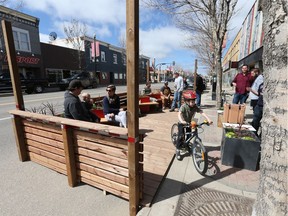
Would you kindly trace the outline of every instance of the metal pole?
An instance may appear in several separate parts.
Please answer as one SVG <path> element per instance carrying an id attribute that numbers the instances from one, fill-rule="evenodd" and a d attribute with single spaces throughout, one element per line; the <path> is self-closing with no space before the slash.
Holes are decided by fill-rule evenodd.
<path id="1" fill-rule="evenodd" d="M 96 60 L 96 33 L 94 36 L 94 68 L 95 78 L 96 76 L 97 69 Z"/>

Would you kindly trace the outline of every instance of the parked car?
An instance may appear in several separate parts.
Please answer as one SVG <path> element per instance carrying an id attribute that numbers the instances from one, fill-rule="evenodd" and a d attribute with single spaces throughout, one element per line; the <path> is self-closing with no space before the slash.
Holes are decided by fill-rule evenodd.
<path id="1" fill-rule="evenodd" d="M 62 79 L 62 80 L 58 85 L 62 91 L 68 88 L 70 82 L 75 79 L 80 80 L 85 89 L 90 87 L 93 88 L 97 88 L 97 84 L 98 84 L 96 77 L 92 77 L 90 73 L 88 72 L 80 72 L 68 78 Z"/>
<path id="2" fill-rule="evenodd" d="M 189 80 L 191 79 L 187 79 L 187 85 L 186 89 L 189 90 L 193 90 L 194 88 L 194 82 L 192 81 Z"/>
<path id="3" fill-rule="evenodd" d="M 32 92 L 38 93 L 42 93 L 44 90 L 48 85 L 48 80 L 46 79 L 42 79 L 28 78 L 30 79 L 25 78 L 23 74 L 20 73 L 19 75 L 20 75 L 21 86 L 22 90 L 29 94 L 34 93 Z M 0 74 L 0 92 L 3 93 L 8 93 L 13 92 L 12 84 L 11 80 L 10 73 L 6 72 Z"/>

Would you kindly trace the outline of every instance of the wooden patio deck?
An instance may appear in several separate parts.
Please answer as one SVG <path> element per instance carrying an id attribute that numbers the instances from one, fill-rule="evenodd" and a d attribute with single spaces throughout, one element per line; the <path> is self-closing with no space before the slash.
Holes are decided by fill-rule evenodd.
<path id="1" fill-rule="evenodd" d="M 158 113 L 147 114 L 139 119 L 139 129 L 147 134 L 144 140 L 144 181 L 144 186 L 143 197 L 141 201 L 140 200 L 142 206 L 147 206 L 151 205 L 153 200 L 162 181 L 171 163 L 175 153 L 175 149 L 171 142 L 170 133 L 171 127 L 177 120 L 177 112 L 169 112 L 169 110 L 165 110 L 165 111 Z"/>

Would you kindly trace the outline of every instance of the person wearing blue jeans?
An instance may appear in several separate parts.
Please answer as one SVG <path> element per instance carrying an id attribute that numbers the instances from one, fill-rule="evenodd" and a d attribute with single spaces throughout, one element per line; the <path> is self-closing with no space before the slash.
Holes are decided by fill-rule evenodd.
<path id="1" fill-rule="evenodd" d="M 247 99 L 248 95 L 248 93 L 243 94 L 237 93 L 235 93 L 233 99 L 232 103 L 235 104 L 239 104 L 237 103 L 244 104 Z"/>
<path id="2" fill-rule="evenodd" d="M 179 109 L 181 105 L 182 91 L 178 92 L 180 91 L 175 91 L 174 94 L 174 96 L 170 111 L 172 111 L 170 112 L 174 111 L 174 109 L 178 107 Z"/>
<path id="3" fill-rule="evenodd" d="M 174 97 L 171 107 L 172 108 L 168 111 L 173 112 L 175 110 L 176 106 L 179 108 L 180 108 L 181 104 L 182 93 L 184 84 L 182 76 L 180 76 L 178 72 L 175 72 L 175 76 L 174 87 L 175 85 Z"/>
<path id="4" fill-rule="evenodd" d="M 202 92 L 198 90 L 196 90 L 196 94 L 197 96 L 196 100 L 196 104 L 199 108 L 201 104 L 201 96 Z"/>

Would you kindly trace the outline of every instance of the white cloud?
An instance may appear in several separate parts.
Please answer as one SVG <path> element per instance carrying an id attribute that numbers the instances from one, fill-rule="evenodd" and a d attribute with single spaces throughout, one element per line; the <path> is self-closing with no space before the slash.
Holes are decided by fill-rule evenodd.
<path id="1" fill-rule="evenodd" d="M 126 13 L 126 1 L 120 0 L 97 0 L 99 1 L 91 0 L 80 1 L 76 0 L 43 0 L 39 1 L 31 0 L 25 0 L 25 7 L 31 10 L 40 11 L 49 15 L 52 19 L 69 20 L 72 18 L 76 18 L 80 20 L 85 20 L 89 23 L 116 24 L 125 23 L 126 19 L 125 17 Z"/>
<path id="2" fill-rule="evenodd" d="M 159 59 L 166 57 L 170 54 L 171 55 L 173 51 L 178 50 L 184 49 L 183 45 L 185 38 L 185 34 L 175 27 L 171 26 L 167 26 L 165 27 L 161 27 L 153 29 L 150 29 L 146 31 L 142 30 L 140 30 L 140 45 L 142 53 L 151 57 L 156 58 L 161 58 Z"/>

